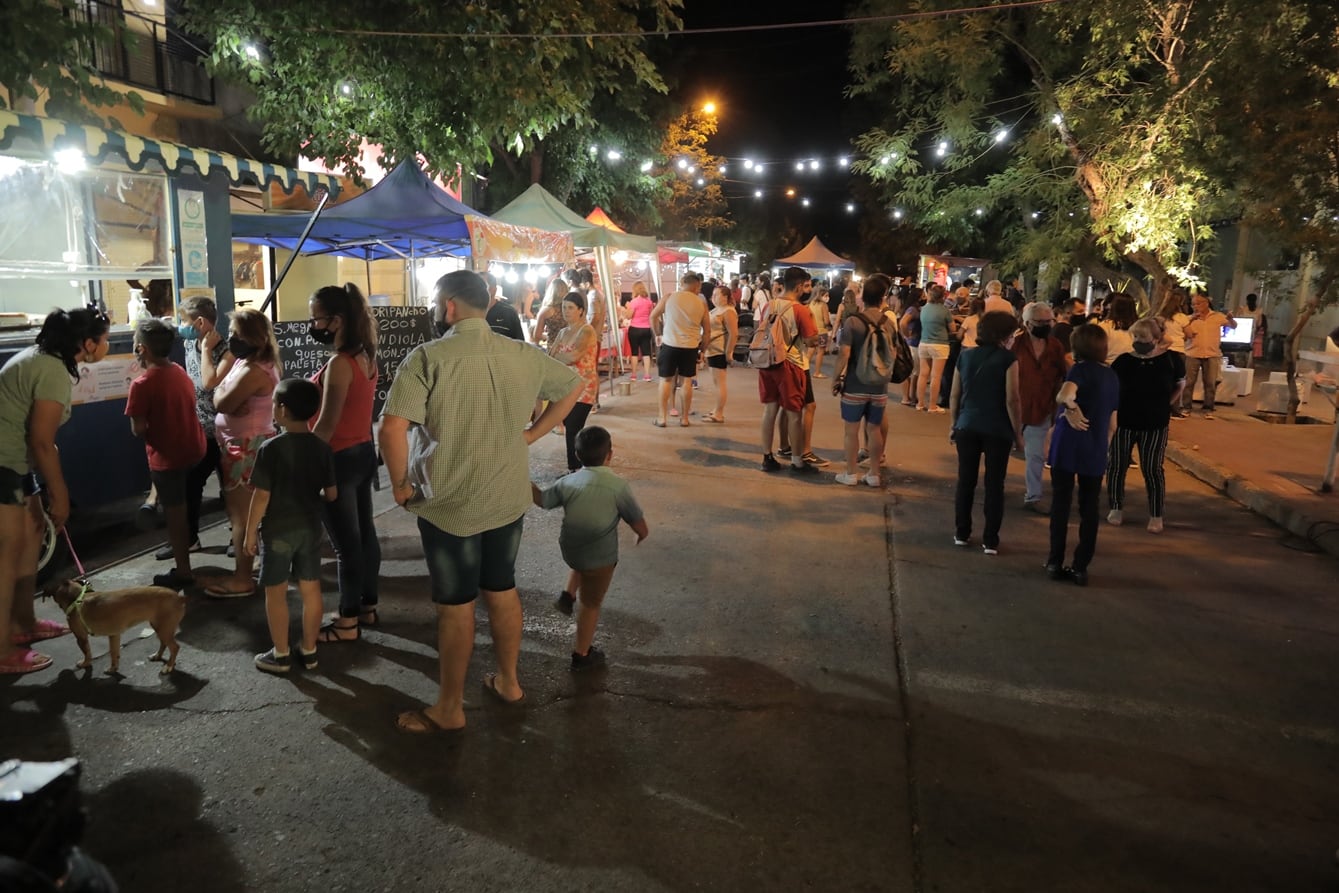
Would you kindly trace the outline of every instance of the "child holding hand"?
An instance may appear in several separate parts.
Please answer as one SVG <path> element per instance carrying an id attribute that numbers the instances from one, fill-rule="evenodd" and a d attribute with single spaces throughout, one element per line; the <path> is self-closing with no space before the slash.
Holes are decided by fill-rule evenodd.
<path id="1" fill-rule="evenodd" d="M 609 432 L 598 425 L 583 428 L 575 438 L 575 452 L 583 468 L 561 478 L 548 488 L 542 490 L 532 482 L 532 497 L 537 506 L 548 509 L 563 506 L 564 516 L 559 541 L 564 560 L 571 569 L 566 586 L 555 605 L 569 615 L 579 600 L 575 645 L 571 657 L 571 671 L 602 668 L 606 661 L 604 653 L 592 645 L 602 603 L 610 585 L 618 559 L 618 523 L 623 520 L 637 533 L 639 545 L 649 534 L 649 528 L 628 484 L 606 466 L 613 453 Z"/>
<path id="2" fill-rule="evenodd" d="M 266 612 L 273 648 L 255 657 L 256 668 L 268 673 L 288 673 L 290 666 L 287 588 L 290 572 L 296 577 L 302 602 L 302 634 L 298 654 L 303 669 L 315 669 L 317 639 L 322 620 L 320 577 L 322 526 L 321 500 L 335 501 L 337 493 L 333 454 L 328 444 L 309 430 L 308 422 L 320 409 L 321 395 L 318 386 L 304 379 L 291 378 L 281 381 L 274 390 L 273 419 L 282 432 L 260 445 L 251 479 L 254 490 L 250 504 L 243 547 L 247 555 L 261 554 L 261 583 L 265 590 Z"/>

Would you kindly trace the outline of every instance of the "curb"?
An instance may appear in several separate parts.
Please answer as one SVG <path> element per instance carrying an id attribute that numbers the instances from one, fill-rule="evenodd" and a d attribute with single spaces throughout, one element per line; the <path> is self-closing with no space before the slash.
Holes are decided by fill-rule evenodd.
<path id="1" fill-rule="evenodd" d="M 1339 537 L 1313 537 L 1315 527 L 1322 521 L 1298 511 L 1274 494 L 1255 485 L 1245 478 L 1202 457 L 1194 450 L 1174 441 L 1169 441 L 1165 456 L 1187 473 L 1251 511 L 1269 520 L 1298 537 L 1313 543 L 1321 550 L 1335 557 L 1339 557 Z"/>

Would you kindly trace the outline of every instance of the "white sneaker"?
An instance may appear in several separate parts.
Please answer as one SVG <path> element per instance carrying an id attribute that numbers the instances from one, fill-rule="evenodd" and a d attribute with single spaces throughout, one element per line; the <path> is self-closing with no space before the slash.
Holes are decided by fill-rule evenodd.
<path id="1" fill-rule="evenodd" d="M 955 536 L 953 541 L 955 546 L 962 547 L 967 547 L 971 542 L 967 539 L 960 538 Z"/>
<path id="2" fill-rule="evenodd" d="M 854 474 L 838 473 L 835 477 L 836 482 L 843 485 L 853 487 L 857 485 L 859 481 L 859 476 Z"/>
<path id="3" fill-rule="evenodd" d="M 1154 517 L 1150 519 L 1147 528 L 1148 532 L 1156 534 L 1162 533 L 1164 529 L 1164 523 L 1162 517 Z"/>
<path id="4" fill-rule="evenodd" d="M 988 556 L 995 556 L 999 554 L 998 548 L 983 546 L 983 553 Z"/>
<path id="5" fill-rule="evenodd" d="M 876 488 L 882 488 L 882 480 L 881 475 L 871 473 L 864 476 L 863 480 L 868 486 Z"/>
<path id="6" fill-rule="evenodd" d="M 1108 514 L 1107 519 L 1110 524 L 1114 526 L 1120 526 L 1123 522 L 1123 511 L 1118 509 L 1112 509 Z"/>

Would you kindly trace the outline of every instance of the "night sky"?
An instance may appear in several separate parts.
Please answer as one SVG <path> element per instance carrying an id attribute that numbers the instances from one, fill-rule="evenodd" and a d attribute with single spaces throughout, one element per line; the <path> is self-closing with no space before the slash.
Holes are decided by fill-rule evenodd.
<path id="1" fill-rule="evenodd" d="M 765 202 L 795 202 L 807 195 L 812 203 L 809 209 L 796 208 L 791 216 L 806 242 L 815 233 L 836 252 L 849 253 L 855 240 L 857 214 L 846 213 L 851 175 L 834 167 L 839 155 L 854 155 L 850 141 L 863 129 L 855 119 L 854 106 L 842 97 L 849 78 L 846 66 L 849 31 L 839 26 L 669 38 L 685 62 L 675 95 L 695 105 L 712 98 L 719 106 L 719 131 L 707 146 L 713 154 L 729 156 L 733 164 L 727 169 L 726 195 L 748 197 L 731 203 L 736 219 L 753 212 L 753 190 L 759 186 L 769 189 Z M 732 4 L 687 0 L 683 15 L 686 29 L 840 19 L 844 13 L 841 4 L 818 4 L 781 0 L 766 4 Z M 777 161 L 761 179 L 745 172 L 738 158 Z M 821 172 L 798 174 L 792 162 L 812 157 L 825 162 Z M 796 187 L 796 199 L 781 198 L 776 187 Z"/>

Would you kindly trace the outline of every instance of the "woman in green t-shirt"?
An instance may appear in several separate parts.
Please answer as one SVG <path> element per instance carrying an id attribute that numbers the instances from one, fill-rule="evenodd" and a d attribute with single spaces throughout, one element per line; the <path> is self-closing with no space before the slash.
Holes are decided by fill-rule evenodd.
<path id="1" fill-rule="evenodd" d="M 37 559 L 45 523 L 39 498 L 30 484 L 34 471 L 41 478 L 47 497 L 47 513 L 58 530 L 69 517 L 70 502 L 55 443 L 57 429 L 69 418 L 73 381 L 79 380 L 79 363 L 98 362 L 107 356 L 109 320 L 95 308 L 66 311 L 55 311 L 48 315 L 33 345 L 12 357 L 0 371 L 0 617 L 5 635 L 0 640 L 0 674 L 29 673 L 49 666 L 52 658 L 31 649 L 30 644 L 70 632 L 64 624 L 36 619 L 34 611 Z"/>

